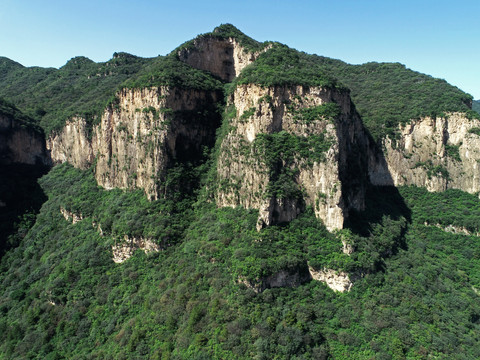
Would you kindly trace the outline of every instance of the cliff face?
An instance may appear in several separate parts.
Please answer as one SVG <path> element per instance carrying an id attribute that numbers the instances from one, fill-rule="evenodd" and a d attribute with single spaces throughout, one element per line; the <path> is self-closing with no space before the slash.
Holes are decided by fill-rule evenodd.
<path id="1" fill-rule="evenodd" d="M 275 87 L 265 88 L 255 85 L 241 85 L 235 90 L 228 104 L 235 113 L 230 125 L 230 131 L 223 140 L 217 166 L 219 183 L 216 199 L 218 206 L 241 206 L 260 209 L 258 227 L 293 220 L 308 204 L 314 208 L 316 216 L 322 219 L 329 230 L 341 228 L 350 208 L 361 210 L 364 206 L 364 193 L 366 182 L 368 141 L 359 118 L 355 112 L 348 94 L 327 88 L 287 87 Z"/>
<path id="2" fill-rule="evenodd" d="M 87 134 L 87 127 L 85 119 L 80 117 L 76 117 L 66 122 L 66 123 L 61 132 L 53 134 L 46 140 L 46 145 L 50 152 L 50 156 L 54 162 L 59 163 L 68 162 L 78 168 L 85 169 L 91 165 L 94 159 L 94 155 L 91 142 Z"/>
<path id="3" fill-rule="evenodd" d="M 49 159 L 46 151 L 44 138 L 43 134 L 16 121 L 10 116 L 0 113 L 0 165 L 18 164 L 35 165 L 49 165 Z"/>
<path id="4" fill-rule="evenodd" d="M 468 120 L 464 114 L 453 113 L 441 118 L 435 118 L 426 117 L 419 120 L 412 120 L 409 124 L 399 127 L 400 137 L 395 142 L 388 138 L 384 142 L 384 161 L 379 161 L 380 156 L 370 156 L 370 178 L 372 183 L 378 185 L 414 185 L 426 188 L 430 191 L 443 191 L 449 188 L 454 188 L 473 193 L 480 191 L 480 132 L 474 130 L 480 127 L 480 120 Z M 385 172 L 390 174 L 390 179 L 384 176 Z"/>
<path id="5" fill-rule="evenodd" d="M 150 199 L 157 199 L 159 195 L 159 185 L 166 170 L 173 160 L 183 161 L 187 159 L 194 160 L 201 152 L 203 146 L 210 145 L 214 140 L 215 130 L 220 120 L 214 113 L 214 105 L 219 97 L 219 93 L 194 90 L 181 90 L 164 87 L 137 90 L 124 89 L 118 94 L 116 103 L 106 109 L 99 124 L 92 129 L 91 141 L 87 135 L 85 120 L 77 118 L 67 123 L 61 132 L 50 137 L 47 142 L 54 162 L 70 162 L 76 167 L 85 168 L 91 165 L 96 156 L 95 174 L 98 184 L 106 188 L 143 188 Z"/>
<path id="6" fill-rule="evenodd" d="M 183 49 L 178 52 L 179 59 L 185 62 L 194 68 L 208 71 L 226 81 L 231 81 L 239 74 L 242 69 L 253 62 L 261 52 L 265 51 L 268 47 L 259 52 L 249 52 L 243 48 L 235 38 L 228 38 L 224 39 L 208 37 L 200 37 L 193 40 L 193 47 L 187 49 Z"/>

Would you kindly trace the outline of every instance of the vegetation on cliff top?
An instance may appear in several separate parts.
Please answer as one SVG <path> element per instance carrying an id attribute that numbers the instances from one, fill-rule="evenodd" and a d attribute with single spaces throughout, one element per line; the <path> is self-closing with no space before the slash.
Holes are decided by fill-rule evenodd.
<path id="1" fill-rule="evenodd" d="M 4 99 L 0 97 L 0 116 L 4 116 L 11 119 L 15 121 L 17 126 L 21 126 L 38 132 L 42 132 L 42 129 L 37 125 L 35 120 L 21 112 L 18 108 Z"/>
<path id="2" fill-rule="evenodd" d="M 0 95 L 13 102 L 26 113 L 37 121 L 47 134 L 54 130 L 60 130 L 68 118 L 77 115 L 85 117 L 89 123 L 99 120 L 99 117 L 116 92 L 122 87 L 144 87 L 165 85 L 176 86 L 184 88 L 207 89 L 218 88 L 218 82 L 207 74 L 170 57 L 160 57 L 148 59 L 138 57 L 125 53 L 115 53 L 112 59 L 104 63 L 96 63 L 86 57 L 77 57 L 72 59 L 59 69 L 26 68 L 22 66 L 16 66 L 7 61 L 0 63 L 0 74 L 5 73 L 0 79 Z"/>
<path id="3" fill-rule="evenodd" d="M 234 84 L 245 84 L 252 83 L 264 86 L 280 86 L 297 85 L 310 86 L 333 87 L 344 89 L 336 80 L 334 76 L 327 72 L 315 61 L 316 57 L 297 51 L 279 43 L 275 43 L 270 49 L 260 55 L 256 61 L 245 68 L 234 82 Z"/>
<path id="4" fill-rule="evenodd" d="M 172 56 L 154 58 L 139 71 L 121 86 L 129 88 L 141 88 L 159 86 L 170 86 L 183 89 L 214 90 L 220 90 L 222 87 L 222 83 L 205 72 L 195 69 L 173 57 Z"/>
<path id="5" fill-rule="evenodd" d="M 351 65 L 339 60 L 318 56 L 314 56 L 316 63 L 328 73 L 334 76 L 351 90 L 351 97 L 367 128 L 377 141 L 388 135 L 395 138 L 398 125 L 423 116 L 442 116 L 448 112 L 464 112 L 470 117 L 479 117 L 478 114 L 473 113 L 469 107 L 472 100 L 471 96 L 441 79 L 437 79 L 427 75 L 407 69 L 404 65 L 397 63 L 377 63 L 373 62 L 360 65 Z"/>
<path id="6" fill-rule="evenodd" d="M 215 28 L 212 32 L 199 35 L 195 38 L 184 43 L 171 52 L 170 56 L 171 55 L 175 56 L 175 55 L 184 50 L 191 50 L 195 49 L 195 41 L 199 39 L 212 39 L 225 40 L 231 38 L 237 40 L 242 47 L 246 50 L 250 52 L 254 52 L 259 51 L 266 47 L 270 42 L 259 42 L 246 35 L 237 28 L 231 24 L 223 24 Z"/>
<path id="7" fill-rule="evenodd" d="M 480 116 L 469 108 L 472 98 L 464 92 L 442 80 L 410 70 L 398 63 L 368 63 L 361 65 L 350 65 L 342 61 L 300 52 L 279 43 L 260 43 L 252 39 L 230 24 L 223 24 L 208 34 L 198 35 L 202 38 L 236 38 L 247 51 L 257 51 L 269 44 L 273 44 L 272 48 L 260 55 L 256 62 L 245 68 L 238 78 L 234 80 L 234 84 L 256 83 L 264 86 L 285 85 L 324 86 L 350 89 L 352 98 L 367 128 L 377 141 L 388 135 L 395 138 L 398 125 L 422 116 L 441 116 L 448 112 L 465 112 L 470 117 Z M 99 115 L 121 85 L 135 87 L 169 85 L 204 89 L 217 88 L 219 84 L 205 73 L 175 61 L 178 50 L 194 47 L 194 39 L 182 45 L 165 58 L 144 59 L 124 53 L 116 53 L 112 59 L 104 63 L 96 63 L 84 57 L 73 58 L 61 69 L 32 67 L 28 68 L 6 58 L 0 58 L 0 96 L 12 102 L 41 125 L 47 134 L 62 127 L 68 117 L 75 115 L 86 116 L 89 121 Z M 473 107 L 478 110 L 478 103 L 474 102 Z"/>

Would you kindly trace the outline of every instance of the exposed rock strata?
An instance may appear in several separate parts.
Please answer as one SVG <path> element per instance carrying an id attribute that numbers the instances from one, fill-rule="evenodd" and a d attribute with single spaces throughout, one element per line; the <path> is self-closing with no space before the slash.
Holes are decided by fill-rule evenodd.
<path id="1" fill-rule="evenodd" d="M 451 224 L 447 226 L 442 225 L 437 223 L 438 224 L 429 224 L 427 221 L 423 224 L 426 226 L 434 226 L 446 232 L 451 232 L 449 233 L 464 235 L 471 236 L 475 236 L 479 237 L 480 236 L 480 232 L 476 232 L 472 233 L 467 229 L 465 227 L 455 226 Z"/>
<path id="2" fill-rule="evenodd" d="M 121 263 L 129 259 L 137 249 L 143 250 L 147 254 L 152 252 L 156 252 L 160 251 L 160 247 L 156 244 L 150 239 L 140 237 L 138 238 L 134 237 L 130 238 L 125 234 L 124 241 L 120 244 L 116 244 L 112 246 L 113 260 L 116 263 Z"/>
<path id="3" fill-rule="evenodd" d="M 179 50 L 178 55 L 179 59 L 185 62 L 191 66 L 197 69 L 208 71 L 224 80 L 229 81 L 233 80 L 240 72 L 243 68 L 250 64 L 263 52 L 267 50 L 270 46 L 258 52 L 249 52 L 241 46 L 237 39 L 233 38 L 229 38 L 223 39 L 208 36 L 204 37 L 199 37 L 193 40 L 193 46 L 185 49 Z"/>
<path id="4" fill-rule="evenodd" d="M 375 185 L 414 185 L 426 188 L 430 191 L 443 191 L 449 188 L 455 188 L 471 193 L 480 192 L 480 135 L 469 132 L 470 128 L 480 128 L 480 121 L 467 119 L 463 113 L 453 113 L 443 117 L 435 118 L 427 117 L 417 120 L 413 120 L 408 124 L 399 127 L 400 137 L 395 142 L 388 138 L 384 141 L 384 161 L 382 165 L 375 156 L 370 155 L 370 180 Z M 385 173 L 390 174 L 391 180 L 384 178 Z"/>
<path id="5" fill-rule="evenodd" d="M 312 279 L 326 283 L 326 285 L 335 291 L 344 292 L 350 290 L 353 285 L 353 283 L 348 273 L 340 271 L 337 271 L 330 269 L 315 270 L 311 267 L 309 267 L 309 272 Z"/>
<path id="6" fill-rule="evenodd" d="M 82 169 L 88 168 L 92 163 L 94 159 L 94 154 L 91 141 L 88 137 L 87 125 L 85 119 L 79 117 L 75 117 L 67 121 L 62 131 L 51 135 L 47 140 L 47 148 L 49 149 L 51 157 L 55 163 L 62 163 L 67 161 L 76 167 Z"/>
<path id="7" fill-rule="evenodd" d="M 237 87 L 230 100 L 230 106 L 235 106 L 236 115 L 231 121 L 231 130 L 223 140 L 217 166 L 219 183 L 216 199 L 218 206 L 240 206 L 259 209 L 259 227 L 272 224 L 290 221 L 298 215 L 307 204 L 314 208 L 316 216 L 321 219 L 330 230 L 342 228 L 350 209 L 362 210 L 364 206 L 364 195 L 367 178 L 367 155 L 368 141 L 362 124 L 350 100 L 348 93 L 328 88 L 310 88 L 299 86 L 288 86 L 264 88 L 256 85 L 243 85 Z M 289 165 L 292 172 L 298 171 L 294 180 L 303 193 L 301 198 L 281 198 L 266 195 L 271 184 L 271 171 L 261 158 L 270 154 L 260 154 L 255 142 L 259 134 L 274 134 L 282 131 L 300 138 L 322 135 L 331 145 L 324 155 L 321 161 L 312 161 L 307 158 L 296 157 L 293 163 Z M 328 103 L 337 103 L 340 113 L 334 120 L 325 118 L 312 121 L 300 121 L 294 112 Z"/>
<path id="8" fill-rule="evenodd" d="M 145 89 L 124 89 L 117 96 L 117 102 L 105 110 L 98 125 L 92 129 L 91 141 L 87 134 L 86 121 L 78 117 L 68 122 L 61 132 L 53 135 L 48 139 L 47 144 L 54 162 L 59 163 L 67 161 L 79 168 L 85 168 L 91 165 L 96 157 L 95 174 L 98 184 L 107 189 L 118 188 L 128 189 L 143 188 L 150 199 L 157 199 L 159 195 L 159 185 L 166 170 L 173 160 L 181 161 L 194 159 L 202 153 L 202 146 L 213 144 L 215 131 L 220 119 L 214 113 L 214 106 L 219 97 L 219 93 L 192 89 L 182 90 L 172 88 L 162 87 Z"/>

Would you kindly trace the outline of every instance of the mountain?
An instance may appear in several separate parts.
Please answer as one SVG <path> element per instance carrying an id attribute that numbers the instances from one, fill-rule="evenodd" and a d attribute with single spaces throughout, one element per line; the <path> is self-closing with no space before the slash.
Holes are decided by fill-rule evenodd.
<path id="1" fill-rule="evenodd" d="M 479 201 L 480 119 L 472 110 L 472 97 L 445 82 L 410 70 L 399 64 L 350 65 L 341 61 L 303 53 L 276 42 L 258 43 L 228 23 L 181 45 L 166 56 L 146 59 L 119 52 L 108 62 L 97 64 L 84 57 L 74 58 L 60 69 L 26 68 L 6 58 L 0 62 L 0 95 L 7 99 L 0 109 L 11 125 L 3 143 L 13 140 L 15 128 L 27 127 L 31 133 L 20 145 L 40 138 L 40 152 L 26 151 L 41 160 L 30 164 L 27 157 L 11 156 L 4 174 L 9 185 L 0 189 L 1 209 L 9 209 L 20 195 L 27 205 L 10 212 L 0 264 L 0 356 L 7 358 L 70 359 L 92 358 L 217 359 L 478 358 L 480 321 Z M 15 169 L 27 166 L 39 173 L 54 163 L 46 175 L 13 192 L 15 182 L 27 176 Z"/>

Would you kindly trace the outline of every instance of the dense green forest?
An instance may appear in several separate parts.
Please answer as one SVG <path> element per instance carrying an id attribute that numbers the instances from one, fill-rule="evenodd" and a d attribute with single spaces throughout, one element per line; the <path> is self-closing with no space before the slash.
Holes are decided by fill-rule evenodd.
<path id="1" fill-rule="evenodd" d="M 480 266 L 479 237 L 449 233 L 434 224 L 461 226 L 478 232 L 479 199 L 475 196 L 458 191 L 432 194 L 421 188 L 373 189 L 369 193 L 370 210 L 358 215 L 356 221 L 369 223 L 372 231 L 366 238 L 354 233 L 349 235 L 363 239 L 363 268 L 371 264 L 349 293 L 335 293 L 322 283 L 311 280 L 295 288 L 272 288 L 258 294 L 238 282 L 239 276 L 255 278 L 283 269 L 298 271 L 307 261 L 324 264 L 328 256 L 331 265 L 353 266 L 339 262 L 341 241 L 308 212 L 285 227 L 270 227 L 258 233 L 255 229 L 256 214 L 239 208 L 218 209 L 192 196 L 148 203 L 141 192 L 104 191 L 97 186 L 90 170 L 79 171 L 66 164 L 57 167 L 41 179 L 40 184 L 48 196 L 32 228 L 26 233 L 21 225 L 11 239 L 20 244 L 1 259 L 0 329 L 0 352 L 5 358 L 70 359 L 104 358 L 109 359 L 219 359 L 282 358 L 315 359 L 338 358 L 377 359 L 430 358 L 471 359 L 479 357 L 480 306 L 478 299 L 480 288 Z M 112 262 L 112 245 L 124 233 L 151 237 L 166 250 L 148 255 L 139 250 L 123 264 Z M 61 206 L 83 215 L 83 220 L 75 224 L 65 220 L 60 212 Z M 396 233 L 397 249 L 392 253 L 378 254 L 381 243 L 391 248 L 391 232 Z M 103 236 L 91 223 L 101 224 Z M 445 208 L 438 211 L 438 203 Z M 410 220 L 401 220 L 403 214 Z"/>
<path id="2" fill-rule="evenodd" d="M 213 142 L 193 159 L 177 159 L 169 163 L 162 178 L 160 200 L 148 201 L 143 190 L 106 190 L 97 185 L 94 166 L 81 171 L 66 163 L 48 169 L 15 164 L 0 167 L 0 359 L 174 359 L 381 359 L 480 359 L 480 196 L 456 190 L 434 193 L 418 187 L 378 187 L 367 184 L 365 211 L 351 211 L 344 229 L 330 232 L 309 207 L 288 224 L 273 225 L 257 231 L 258 209 L 219 208 L 213 203 L 220 145 L 237 110 L 220 101 L 217 110 L 225 115 Z M 409 70 L 404 65 L 372 63 L 357 65 L 300 52 L 276 42 L 229 85 L 178 60 L 177 51 L 194 46 L 193 39 L 166 56 L 146 59 L 118 52 L 106 63 L 96 63 L 84 57 L 74 58 L 59 69 L 27 68 L 9 59 L 0 58 L 0 113 L 18 120 L 20 124 L 48 133 L 59 129 L 71 115 L 85 116 L 92 125 L 119 89 L 159 86 L 223 91 L 226 97 L 237 84 L 326 86 L 350 94 L 368 129 L 377 140 L 387 135 L 394 136 L 397 125 L 419 116 L 440 116 L 447 111 L 461 111 L 475 117 L 469 106 L 472 97 L 443 81 Z M 270 134 L 258 134 L 252 146 L 258 159 L 270 168 L 268 194 L 284 198 L 305 191 L 293 182 L 295 155 L 321 162 L 332 143 L 323 133 L 306 138 L 283 131 Z M 339 293 L 309 276 L 310 269 L 321 270 L 325 268 L 348 273 L 355 283 L 349 292 Z M 113 262 L 113 249 L 126 238 L 153 241 L 160 251 L 136 250 L 130 258 L 121 263 Z M 267 43 L 256 42 L 231 25 L 222 25 L 202 38 L 235 38 L 249 51 L 260 51 Z M 303 124 L 338 116 L 339 106 L 330 103 L 291 112 Z M 284 273 L 299 280 L 284 287 L 264 286 L 267 278 Z M 345 255 L 342 242 L 352 245 L 354 253 Z M 65 210 L 77 216 L 77 223 L 62 214 Z"/>

